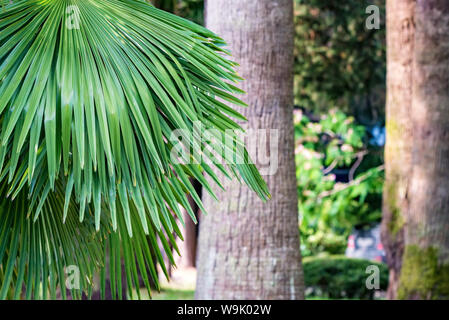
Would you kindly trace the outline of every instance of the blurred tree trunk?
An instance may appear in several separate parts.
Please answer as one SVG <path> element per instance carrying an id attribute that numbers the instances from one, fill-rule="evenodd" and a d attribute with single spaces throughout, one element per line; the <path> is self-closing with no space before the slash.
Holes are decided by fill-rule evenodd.
<path id="1" fill-rule="evenodd" d="M 180 256 L 175 255 L 175 261 L 178 268 L 196 268 L 196 259 L 198 236 L 198 230 L 197 226 L 193 221 L 186 210 L 184 208 L 180 208 L 183 213 L 183 217 L 185 222 L 185 226 L 179 225 L 179 226 L 185 240 L 183 241 L 177 237 L 177 242 L 180 252 Z M 188 201 L 198 221 L 200 214 L 200 210 L 199 208 L 191 196 L 188 196 Z M 190 180 L 196 191 L 201 198 L 202 192 L 202 188 L 200 183 L 195 179 Z"/>
<path id="2" fill-rule="evenodd" d="M 233 54 L 233 59 L 241 64 L 239 72 L 245 80 L 241 86 L 247 93 L 242 99 L 251 106 L 241 111 L 250 120 L 244 127 L 255 129 L 279 129 L 278 169 L 275 175 L 265 176 L 273 198 L 265 204 L 252 191 L 236 182 L 225 182 L 226 193 L 214 188 L 221 201 L 217 203 L 207 196 L 203 197 L 209 216 L 202 216 L 200 224 L 196 299 L 304 299 L 304 292 L 298 226 L 297 193 L 294 158 L 293 106 L 293 2 L 289 0 L 208 0 L 206 4 L 206 26 L 221 35 L 228 43 Z"/>
<path id="3" fill-rule="evenodd" d="M 389 299 L 395 299 L 399 282 L 404 244 L 404 220 L 409 207 L 409 187 L 412 168 L 411 157 L 411 149 L 413 141 L 411 116 L 412 100 L 413 66 L 412 68 L 415 29 L 414 12 L 416 0 L 387 0 L 387 95 L 386 116 L 387 138 L 385 150 L 386 177 L 383 200 L 382 241 L 384 246 L 390 271 L 389 287 L 387 295 Z"/>
<path id="4" fill-rule="evenodd" d="M 177 237 L 177 244 L 180 252 L 180 256 L 175 255 L 175 261 L 177 268 L 194 268 L 196 264 L 196 254 L 197 238 L 196 225 L 191 218 L 185 209 L 183 209 L 183 217 L 185 222 L 185 226 L 179 225 L 180 229 L 184 238 L 184 241 Z"/>
<path id="5" fill-rule="evenodd" d="M 417 0 L 415 14 L 416 26 L 413 65 L 413 90 L 412 122 L 413 128 L 412 175 L 410 189 L 410 206 L 406 221 L 405 234 L 405 245 L 398 296 L 405 299 L 449 299 L 449 0 Z"/>

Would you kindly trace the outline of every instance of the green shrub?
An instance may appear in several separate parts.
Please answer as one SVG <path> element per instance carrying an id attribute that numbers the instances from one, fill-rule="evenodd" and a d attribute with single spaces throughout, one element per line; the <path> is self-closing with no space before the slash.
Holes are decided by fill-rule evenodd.
<path id="1" fill-rule="evenodd" d="M 344 256 L 329 256 L 324 258 L 318 257 L 312 257 L 304 258 L 303 263 L 306 292 L 307 297 L 320 296 L 326 298 L 340 299 L 344 298 L 357 299 L 374 299 L 375 289 L 367 289 L 366 282 L 367 278 L 373 273 L 367 273 L 367 267 L 371 265 L 378 266 L 380 271 L 380 279 L 379 280 L 380 290 L 386 290 L 388 286 L 388 269 L 385 264 L 374 262 L 369 260 L 348 258 Z"/>
<path id="2" fill-rule="evenodd" d="M 379 222 L 381 218 L 382 192 L 383 182 L 383 167 L 380 163 L 380 159 L 375 162 L 369 161 L 376 156 L 375 152 L 369 148 L 367 141 L 367 134 L 364 127 L 356 124 L 353 118 L 338 110 L 334 109 L 320 117 L 319 121 L 312 122 L 301 110 L 295 110 L 294 118 L 295 126 L 295 155 L 300 222 L 302 252 L 303 256 L 313 256 L 323 252 L 331 254 L 343 254 L 346 247 L 347 238 L 355 226 L 368 225 Z M 335 170 L 343 170 L 347 172 L 348 182 L 343 182 L 336 177 Z"/>
<path id="3" fill-rule="evenodd" d="M 365 122 L 381 120 L 384 116 L 386 60 L 385 31 L 385 0 L 341 0 L 337 1 L 321 0 L 295 0 L 295 103 L 316 113 L 329 111 L 329 107 L 337 107 Z M 370 5 L 375 5 L 379 7 L 381 15 L 380 24 L 380 29 L 367 30 L 365 22 L 368 16 L 365 9 Z"/>
<path id="4" fill-rule="evenodd" d="M 170 12 L 204 26 L 204 0 L 150 0 L 154 5 L 160 9 Z"/>

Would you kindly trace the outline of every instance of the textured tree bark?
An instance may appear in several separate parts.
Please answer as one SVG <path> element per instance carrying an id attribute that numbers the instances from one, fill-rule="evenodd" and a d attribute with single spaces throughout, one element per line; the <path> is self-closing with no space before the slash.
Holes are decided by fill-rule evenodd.
<path id="1" fill-rule="evenodd" d="M 209 216 L 203 216 L 200 222 L 199 248 L 197 265 L 198 271 L 196 299 L 304 299 L 303 280 L 299 241 L 296 180 L 294 158 L 294 137 L 292 115 L 293 105 L 293 7 L 291 0 L 210 0 L 206 2 L 207 27 L 223 37 L 228 43 L 233 54 L 233 59 L 241 64 L 239 74 L 246 79 L 242 84 L 242 88 L 248 93 L 242 99 L 251 106 L 241 112 L 250 120 L 245 126 L 254 129 L 279 129 L 278 170 L 275 175 L 265 176 L 273 198 L 265 204 L 250 190 L 234 181 L 225 183 L 226 193 L 215 189 L 221 201 L 217 203 L 207 196 L 203 197 Z"/>
<path id="2" fill-rule="evenodd" d="M 388 299 L 395 299 L 398 289 L 404 243 L 404 222 L 409 206 L 409 198 L 408 194 L 409 184 L 412 169 L 411 156 L 411 151 L 413 140 L 411 116 L 412 98 L 413 69 L 412 64 L 413 59 L 414 37 L 415 28 L 414 13 L 416 0 L 387 0 L 387 95 L 386 116 L 387 138 L 385 149 L 386 178 L 383 199 L 382 242 L 385 248 L 390 271 L 389 288 L 387 294 Z"/>
<path id="3" fill-rule="evenodd" d="M 412 154 L 412 176 L 410 190 L 410 208 L 406 220 L 405 247 L 398 294 L 399 298 L 412 299 L 449 299 L 449 106 L 449 2 L 445 0 L 417 0 L 415 12 L 416 25 L 413 66 L 413 94 L 412 119 L 414 138 Z"/>

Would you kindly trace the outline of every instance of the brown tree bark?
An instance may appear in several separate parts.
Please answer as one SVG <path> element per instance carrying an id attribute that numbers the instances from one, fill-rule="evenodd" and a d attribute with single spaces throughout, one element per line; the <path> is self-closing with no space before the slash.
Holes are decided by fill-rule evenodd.
<path id="1" fill-rule="evenodd" d="M 265 204 L 250 190 L 234 181 L 225 183 L 226 193 L 215 189 L 221 201 L 217 203 L 207 196 L 203 197 L 209 215 L 201 218 L 200 225 L 196 299 L 304 299 L 298 225 L 297 194 L 294 158 L 293 105 L 293 6 L 292 0 L 208 0 L 206 4 L 206 26 L 223 37 L 229 44 L 234 60 L 240 63 L 239 73 L 245 79 L 241 87 L 248 93 L 242 98 L 250 107 L 241 111 L 249 120 L 245 127 L 255 129 L 279 129 L 278 169 L 275 175 L 265 176 L 273 198 Z"/>
<path id="2" fill-rule="evenodd" d="M 387 137 L 385 152 L 386 178 L 383 199 L 382 242 L 384 246 L 390 271 L 389 287 L 387 295 L 388 299 L 395 299 L 399 283 L 399 277 L 401 268 L 404 243 L 404 223 L 409 207 L 409 197 L 408 192 L 412 168 L 411 157 L 411 150 L 413 142 L 413 128 L 411 120 L 413 72 L 412 64 L 413 60 L 414 38 L 415 27 L 414 14 L 416 0 L 387 0 L 387 96 L 386 115 Z"/>
<path id="3" fill-rule="evenodd" d="M 413 65 L 413 95 L 412 114 L 413 136 L 412 163 L 412 174 L 410 190 L 410 208 L 406 218 L 405 245 L 398 297 L 406 299 L 449 299 L 449 2 L 445 0 L 417 0 L 415 12 L 416 26 Z"/>

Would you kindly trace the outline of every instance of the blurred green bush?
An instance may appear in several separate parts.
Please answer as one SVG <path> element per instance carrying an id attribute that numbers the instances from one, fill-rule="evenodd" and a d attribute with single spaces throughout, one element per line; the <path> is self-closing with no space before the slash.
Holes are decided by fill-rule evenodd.
<path id="1" fill-rule="evenodd" d="M 317 120 L 313 121 L 300 110 L 295 110 L 294 116 L 296 141 L 295 150 L 296 172 L 298 184 L 298 193 L 301 237 L 302 243 L 301 248 L 304 256 L 315 255 L 325 251 L 331 254 L 339 254 L 344 253 L 347 237 L 355 226 L 371 225 L 380 221 L 381 217 L 381 206 L 383 179 L 383 167 L 379 158 L 376 163 L 368 160 L 368 165 L 363 164 L 374 152 L 368 149 L 368 143 L 365 127 L 355 124 L 353 117 L 349 117 L 339 110 L 332 110 L 327 114 L 323 115 Z"/>
<path id="2" fill-rule="evenodd" d="M 336 107 L 356 117 L 359 123 L 372 124 L 382 120 L 384 116 L 385 93 L 386 57 L 385 32 L 385 0 L 341 0 L 337 1 L 321 0 L 294 0 L 295 7 L 295 103 L 315 113 L 327 112 L 331 106 Z M 377 5 L 380 11 L 380 29 L 366 30 L 366 19 L 370 16 L 365 11 L 369 5 Z"/>
<path id="3" fill-rule="evenodd" d="M 152 3 L 157 7 L 166 11 L 173 13 L 190 20 L 198 24 L 203 25 L 204 23 L 204 0 L 151 0 Z"/>
<path id="4" fill-rule="evenodd" d="M 379 268 L 379 288 L 383 291 L 387 289 L 388 285 L 388 270 L 387 265 L 367 260 L 349 258 L 342 256 L 330 256 L 328 257 L 309 257 L 303 259 L 303 264 L 306 293 L 306 297 L 319 297 L 335 299 L 374 299 L 375 290 L 367 288 L 366 283 L 367 278 L 373 273 L 367 272 L 367 267 L 374 265 Z"/>

